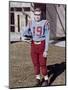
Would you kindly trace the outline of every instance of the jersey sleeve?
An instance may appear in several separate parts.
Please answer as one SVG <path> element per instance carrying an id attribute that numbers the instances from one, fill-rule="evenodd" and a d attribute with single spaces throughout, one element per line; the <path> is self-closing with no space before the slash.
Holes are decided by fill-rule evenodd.
<path id="1" fill-rule="evenodd" d="M 49 40 L 50 36 L 50 25 L 48 21 L 46 19 L 45 26 L 45 52 L 48 51 Z"/>

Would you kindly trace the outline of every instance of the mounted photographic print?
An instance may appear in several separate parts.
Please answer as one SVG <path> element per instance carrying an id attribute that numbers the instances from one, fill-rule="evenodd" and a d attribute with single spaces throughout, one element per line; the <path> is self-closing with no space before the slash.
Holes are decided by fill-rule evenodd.
<path id="1" fill-rule="evenodd" d="M 21 88 L 40 87 L 59 86 L 63 85 L 62 86 L 66 85 L 66 50 L 65 52 L 66 47 L 65 42 L 66 44 L 66 5 L 64 4 L 55 4 L 41 3 L 17 1 L 9 1 L 9 88 Z"/>

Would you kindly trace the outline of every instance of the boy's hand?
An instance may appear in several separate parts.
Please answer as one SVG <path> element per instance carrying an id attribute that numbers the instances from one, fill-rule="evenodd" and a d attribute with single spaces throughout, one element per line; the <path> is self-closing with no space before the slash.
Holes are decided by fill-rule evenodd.
<path id="1" fill-rule="evenodd" d="M 43 52 L 43 57 L 46 58 L 48 54 L 48 52 L 46 51 Z"/>

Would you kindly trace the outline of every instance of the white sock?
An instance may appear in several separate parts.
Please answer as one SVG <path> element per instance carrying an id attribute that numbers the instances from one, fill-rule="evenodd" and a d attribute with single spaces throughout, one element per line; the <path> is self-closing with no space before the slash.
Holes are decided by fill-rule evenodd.
<path id="1" fill-rule="evenodd" d="M 46 75 L 45 77 L 44 75 L 44 80 L 48 80 L 48 75 Z"/>
<path id="2" fill-rule="evenodd" d="M 36 79 L 40 79 L 40 74 L 38 75 L 36 75 Z"/>

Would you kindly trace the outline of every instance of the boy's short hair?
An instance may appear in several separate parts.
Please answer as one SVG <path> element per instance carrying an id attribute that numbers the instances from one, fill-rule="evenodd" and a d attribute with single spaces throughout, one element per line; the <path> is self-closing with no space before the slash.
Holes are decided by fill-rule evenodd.
<path id="1" fill-rule="evenodd" d="M 41 9 L 39 8 L 35 8 L 34 11 L 34 15 L 35 13 L 35 12 L 39 12 L 40 15 L 41 13 Z"/>
<path id="2" fill-rule="evenodd" d="M 39 8 L 35 8 L 34 11 L 41 11 L 41 9 Z"/>

